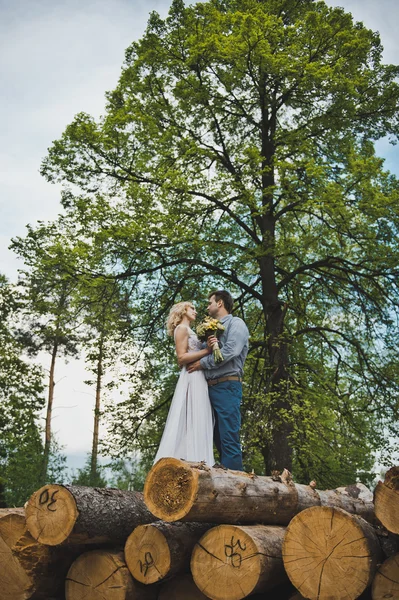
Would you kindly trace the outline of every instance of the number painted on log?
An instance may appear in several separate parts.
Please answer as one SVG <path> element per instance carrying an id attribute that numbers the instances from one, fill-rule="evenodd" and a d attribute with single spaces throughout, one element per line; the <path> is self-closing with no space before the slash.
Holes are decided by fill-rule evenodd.
<path id="1" fill-rule="evenodd" d="M 51 508 L 52 505 L 56 503 L 57 499 L 55 497 L 59 490 L 55 490 L 50 496 L 48 489 L 46 487 L 41 493 L 39 499 L 39 505 L 43 505 L 47 504 L 47 510 L 54 512 L 56 511 L 56 508 Z"/>
<path id="2" fill-rule="evenodd" d="M 151 552 L 145 552 L 144 563 L 140 560 L 138 561 L 140 566 L 140 571 L 146 578 L 149 569 L 155 566 L 155 563 L 152 556 Z"/>
<path id="3" fill-rule="evenodd" d="M 225 550 L 225 555 L 227 559 L 230 559 L 230 562 L 233 568 L 240 568 L 242 561 L 242 555 L 234 550 L 238 547 L 243 553 L 246 549 L 246 544 L 242 544 L 239 538 L 236 542 L 234 536 L 232 536 L 230 544 L 226 544 L 224 548 Z"/>

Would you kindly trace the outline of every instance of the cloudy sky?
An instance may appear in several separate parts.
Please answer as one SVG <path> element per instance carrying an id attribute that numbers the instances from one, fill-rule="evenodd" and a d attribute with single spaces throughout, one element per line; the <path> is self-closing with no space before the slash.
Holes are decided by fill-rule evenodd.
<path id="1" fill-rule="evenodd" d="M 0 106 L 0 271 L 15 281 L 19 264 L 8 248 L 11 237 L 24 234 L 25 224 L 54 219 L 59 211 L 59 188 L 46 182 L 39 174 L 40 163 L 52 141 L 60 137 L 65 127 L 77 112 L 84 111 L 96 116 L 102 113 L 104 105 L 104 92 L 113 88 L 117 82 L 127 46 L 143 34 L 150 11 L 156 10 L 164 17 L 171 3 L 166 0 L 0 0 L 0 79 L 1 83 Z M 93 394 L 82 382 L 86 377 L 82 360 L 58 366 L 54 418 L 54 428 L 61 443 L 65 445 L 68 454 L 89 451 L 91 442 Z M 380 33 L 385 50 L 384 57 L 386 62 L 399 63 L 399 51 L 397 25 L 399 18 L 399 3 L 395 0 L 327 0 L 328 4 L 343 7 L 370 28 Z M 382 141 L 378 147 L 380 154 L 386 157 L 388 168 L 397 171 L 398 151 Z"/>

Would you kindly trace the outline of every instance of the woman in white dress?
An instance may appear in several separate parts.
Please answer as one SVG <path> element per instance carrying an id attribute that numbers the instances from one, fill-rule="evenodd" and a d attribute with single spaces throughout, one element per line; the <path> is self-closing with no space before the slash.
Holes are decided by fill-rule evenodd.
<path id="1" fill-rule="evenodd" d="M 160 445 L 154 462 L 163 457 L 172 457 L 184 459 L 190 461 L 204 461 L 210 466 L 214 465 L 213 444 L 213 414 L 208 392 L 208 386 L 202 369 L 188 374 L 186 365 L 200 359 L 213 351 L 209 348 L 203 349 L 201 343 L 189 325 L 196 319 L 196 310 L 191 302 L 180 302 L 172 307 L 167 320 L 167 333 L 174 336 L 177 358 L 181 370 L 168 415 Z"/>

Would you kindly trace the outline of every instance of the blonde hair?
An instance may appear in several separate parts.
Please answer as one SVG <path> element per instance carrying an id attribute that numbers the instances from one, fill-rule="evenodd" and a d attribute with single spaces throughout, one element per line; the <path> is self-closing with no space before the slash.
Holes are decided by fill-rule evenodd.
<path id="1" fill-rule="evenodd" d="M 166 326 L 168 335 L 173 336 L 176 328 L 182 321 L 188 307 L 193 306 L 192 302 L 184 301 L 185 302 L 180 302 L 176 304 L 172 307 L 170 311 L 166 322 Z"/>

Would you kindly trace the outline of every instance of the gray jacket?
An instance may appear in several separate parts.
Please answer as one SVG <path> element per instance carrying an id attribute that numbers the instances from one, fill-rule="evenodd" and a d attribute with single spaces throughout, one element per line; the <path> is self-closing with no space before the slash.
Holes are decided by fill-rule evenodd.
<path id="1" fill-rule="evenodd" d="M 202 358 L 200 362 L 205 374 L 207 380 L 230 376 L 243 376 L 243 369 L 246 357 L 248 353 L 248 345 L 249 333 L 247 327 L 242 319 L 229 314 L 219 320 L 225 327 L 225 331 L 220 335 L 219 344 L 224 360 L 216 365 L 212 354 Z"/>

